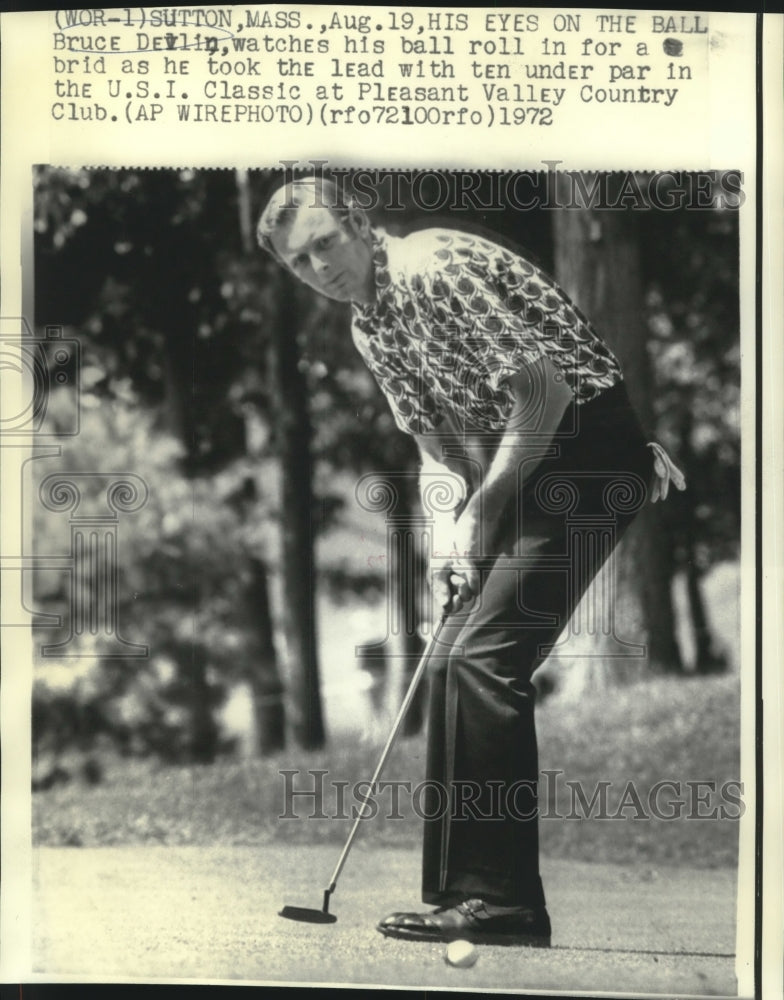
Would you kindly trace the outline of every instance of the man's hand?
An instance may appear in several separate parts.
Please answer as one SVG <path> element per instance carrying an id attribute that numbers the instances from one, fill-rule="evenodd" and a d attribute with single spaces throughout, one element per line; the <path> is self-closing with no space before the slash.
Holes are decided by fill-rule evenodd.
<path id="1" fill-rule="evenodd" d="M 433 597 L 439 607 L 449 613 L 456 613 L 470 606 L 479 594 L 481 585 L 481 577 L 474 560 L 481 554 L 481 540 L 479 523 L 467 508 L 453 527 L 453 546 L 447 553 L 437 548 L 431 561 L 431 573 Z"/>

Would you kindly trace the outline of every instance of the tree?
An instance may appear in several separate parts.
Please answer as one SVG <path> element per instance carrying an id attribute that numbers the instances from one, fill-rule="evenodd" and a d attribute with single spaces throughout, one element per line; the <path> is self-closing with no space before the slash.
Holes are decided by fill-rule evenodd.
<path id="1" fill-rule="evenodd" d="M 686 577 L 687 606 L 695 642 L 694 671 L 707 674 L 727 667 L 727 650 L 718 647 L 703 596 L 702 578 L 718 561 L 737 559 L 740 527 L 740 375 L 739 258 L 737 212 L 723 198 L 721 174 L 715 174 L 712 196 L 702 211 L 681 211 L 672 218 L 670 213 L 651 213 L 645 218 L 644 269 L 648 279 L 646 306 L 651 356 L 654 368 L 657 428 L 661 440 L 676 451 L 686 473 L 689 489 L 674 496 L 664 511 L 673 541 L 676 564 Z"/>
<path id="2" fill-rule="evenodd" d="M 230 174 L 218 171 L 63 171 L 40 167 L 36 175 L 36 322 L 65 324 L 79 334 L 95 406 L 109 409 L 130 390 L 141 427 L 153 415 L 147 448 L 154 453 L 157 436 L 173 433 L 182 446 L 169 471 L 189 475 L 194 492 L 209 480 L 217 517 L 221 504 L 236 511 L 233 528 L 245 535 L 246 549 L 227 560 L 227 571 L 233 574 L 235 599 L 227 603 L 243 637 L 243 649 L 224 659 L 220 629 L 213 630 L 204 652 L 204 636 L 176 638 L 178 618 L 199 610 L 201 620 L 209 619 L 226 590 L 197 594 L 189 585 L 179 591 L 190 596 L 170 617 L 161 604 L 148 618 L 147 631 L 154 634 L 153 653 L 164 643 L 186 677 L 194 672 L 192 712 L 204 734 L 214 706 L 198 678 L 217 663 L 235 680 L 244 675 L 267 695 L 254 699 L 266 708 L 258 729 L 264 750 L 278 749 L 283 728 L 283 699 L 272 710 L 268 692 L 279 689 L 269 615 L 264 614 L 267 575 L 258 564 L 267 554 L 257 538 L 272 512 L 263 482 L 265 454 L 249 448 L 249 409 L 262 425 L 269 410 L 264 390 L 266 355 L 258 316 L 271 313 L 273 302 L 241 282 L 242 251 L 237 211 L 238 193 Z M 161 469 L 149 470 L 154 493 L 164 498 L 170 485 Z M 208 577 L 205 567 L 183 565 L 181 572 L 193 572 L 193 580 Z M 262 682 L 255 676 L 254 659 L 266 672 Z M 221 544 L 213 548 L 213 558 L 220 560 Z M 227 634 L 236 634 L 226 617 Z"/>
<path id="3" fill-rule="evenodd" d="M 284 597 L 284 628 L 288 651 L 292 721 L 295 737 L 303 748 L 317 748 L 323 745 L 325 736 L 321 705 L 315 607 L 316 571 L 314 557 L 311 434 L 306 384 L 299 365 L 297 297 L 291 279 L 282 269 L 279 278 L 276 316 L 272 326 L 270 347 L 272 396 L 276 413 L 274 428 L 274 445 L 280 462 L 281 482 L 281 528 L 282 540 L 281 563 Z"/>
<path id="4" fill-rule="evenodd" d="M 622 365 L 632 402 L 647 433 L 653 435 L 655 425 L 651 370 L 648 355 L 637 213 L 629 208 L 599 209 L 584 203 L 580 209 L 563 209 L 553 213 L 556 276 L 567 292 L 589 316 Z M 646 641 L 649 666 L 655 672 L 679 672 L 683 667 L 675 633 L 675 623 L 671 592 L 672 549 L 658 505 L 647 504 L 618 548 L 615 558 L 617 613 L 627 631 L 631 630 L 635 641 Z M 566 204 L 573 192 L 562 185 L 558 199 Z M 623 183 L 621 175 L 611 179 L 611 186 Z M 608 200 L 614 204 L 618 199 L 611 194 Z M 555 182 L 563 185 L 563 174 Z"/>

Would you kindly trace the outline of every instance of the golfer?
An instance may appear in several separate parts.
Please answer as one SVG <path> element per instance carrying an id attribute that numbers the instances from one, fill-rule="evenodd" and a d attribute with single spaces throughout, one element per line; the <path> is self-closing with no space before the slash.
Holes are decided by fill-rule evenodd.
<path id="1" fill-rule="evenodd" d="M 352 340 L 386 396 L 398 427 L 414 436 L 422 453 L 422 492 L 438 481 L 455 499 L 434 534 L 433 596 L 449 613 L 431 675 L 427 760 L 428 792 L 423 851 L 422 900 L 434 910 L 392 913 L 377 925 L 383 935 L 403 939 L 549 946 L 551 931 L 539 869 L 536 786 L 538 773 L 532 677 L 564 628 L 580 598 L 646 500 L 665 496 L 670 482 L 683 489 L 682 477 L 658 444 L 648 445 L 628 399 L 620 364 L 590 324 L 556 284 L 519 253 L 481 235 L 432 227 L 398 239 L 371 225 L 365 212 L 343 201 L 338 187 L 326 178 L 291 179 L 271 196 L 258 223 L 258 242 L 303 283 L 331 299 L 352 304 Z"/>

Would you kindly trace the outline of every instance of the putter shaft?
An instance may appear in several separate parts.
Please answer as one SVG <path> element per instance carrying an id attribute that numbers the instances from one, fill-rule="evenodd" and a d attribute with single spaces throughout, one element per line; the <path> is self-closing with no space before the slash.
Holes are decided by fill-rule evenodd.
<path id="1" fill-rule="evenodd" d="M 446 612 L 441 617 L 425 651 L 420 660 L 399 710 L 367 791 L 331 878 L 329 887 L 324 894 L 324 913 L 328 912 L 329 897 L 334 890 L 354 840 L 364 813 L 364 808 L 372 798 L 374 789 L 397 737 L 407 711 L 415 695 L 437 643 L 442 628 L 448 616 Z"/>

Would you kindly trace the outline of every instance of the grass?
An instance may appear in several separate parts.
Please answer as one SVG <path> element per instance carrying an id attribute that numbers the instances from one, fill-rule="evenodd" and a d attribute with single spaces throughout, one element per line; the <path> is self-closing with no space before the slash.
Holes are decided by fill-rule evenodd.
<path id="1" fill-rule="evenodd" d="M 561 712 L 557 699 L 545 703 L 539 713 L 540 771 L 559 768 L 566 773 L 550 779 L 543 789 L 552 793 L 541 805 L 542 814 L 554 813 L 554 820 L 542 820 L 542 840 L 549 855 L 608 861 L 642 860 L 710 867 L 736 864 L 738 819 L 744 808 L 729 799 L 739 794 L 737 788 L 725 784 L 739 781 L 739 683 L 736 675 L 711 678 L 661 678 L 624 687 L 583 700 L 571 720 Z M 598 802 L 587 821 L 558 820 L 556 816 L 585 815 L 566 782 L 578 782 L 589 801 L 601 782 L 607 782 L 607 807 L 600 819 Z M 655 786 L 662 781 L 673 782 L 657 795 Z M 660 816 L 675 813 L 674 819 L 656 818 Z"/>
<path id="2" fill-rule="evenodd" d="M 658 677 L 573 696 L 566 691 L 543 700 L 537 711 L 541 773 L 552 772 L 540 784 L 541 836 L 543 854 L 556 858 L 722 867 L 736 864 L 739 808 L 720 793 L 726 783 L 739 780 L 739 671 L 737 635 L 738 566 L 726 563 L 706 577 L 705 590 L 714 632 L 730 655 L 728 674 L 717 676 Z M 348 782 L 344 809 L 357 805 L 349 789 L 373 773 L 389 724 L 374 720 L 374 737 L 368 736 L 367 697 L 357 687 L 354 647 L 359 638 L 385 634 L 384 606 L 354 601 L 338 610 L 327 600 L 321 608 L 320 632 L 324 649 L 322 690 L 331 738 L 326 750 L 310 754 L 293 747 L 271 759 L 222 760 L 211 766 L 168 767 L 154 761 L 101 757 L 102 781 L 94 783 L 76 777 L 33 795 L 33 832 L 35 844 L 85 846 L 148 844 L 197 845 L 334 844 L 338 851 L 348 832 L 349 820 L 334 818 L 340 807 L 330 782 Z M 422 827 L 407 796 L 401 795 L 401 818 L 389 819 L 390 792 L 381 795 L 381 811 L 361 830 L 360 843 L 418 848 Z M 306 771 L 326 770 L 323 811 L 329 818 L 312 818 L 312 800 L 295 799 L 296 819 L 279 819 L 285 811 L 283 770 L 298 770 L 297 787 L 313 787 Z M 424 737 L 418 736 L 398 743 L 383 778 L 417 784 L 424 776 Z M 656 818 L 651 809 L 651 793 L 662 780 L 672 782 L 658 799 L 663 812 L 676 812 L 675 819 Z M 580 808 L 576 786 L 589 804 L 595 794 L 606 793 L 606 807 Z M 370 551 L 379 544 L 368 528 L 361 538 Z M 67 772 L 79 774 L 79 762 L 62 761 Z M 725 808 L 726 818 L 699 818 Z M 676 590 L 676 606 L 681 607 L 683 594 Z"/>
<path id="3" fill-rule="evenodd" d="M 604 819 L 594 812 L 581 820 L 544 818 L 541 823 L 542 852 L 549 857 L 720 867 L 736 864 L 738 819 L 694 818 L 724 805 L 735 818 L 739 811 L 718 792 L 726 782 L 739 779 L 739 689 L 737 674 L 702 678 L 657 678 L 585 697 L 576 705 L 552 696 L 537 710 L 541 769 L 563 772 L 543 783 L 540 807 L 545 816 L 577 814 L 568 782 L 579 782 L 588 802 L 600 782 L 609 782 Z M 168 767 L 148 761 L 108 759 L 101 782 L 93 785 L 75 779 L 33 796 L 34 843 L 41 845 L 101 846 L 130 844 L 237 845 L 344 843 L 350 822 L 333 818 L 339 806 L 327 783 L 322 809 L 332 818 L 305 818 L 313 811 L 312 800 L 295 800 L 296 819 L 279 819 L 285 808 L 283 770 L 326 770 L 325 782 L 367 780 L 377 764 L 381 743 L 346 734 L 334 737 L 325 751 L 306 753 L 293 748 L 266 760 L 223 761 L 209 766 Z M 420 843 L 420 823 L 406 796 L 401 796 L 401 819 L 388 818 L 389 792 L 381 798 L 382 812 L 364 825 L 360 837 L 367 843 L 415 847 Z M 424 737 L 417 736 L 398 743 L 383 777 L 417 784 L 424 776 Z M 651 818 L 649 794 L 662 779 L 681 784 L 660 797 L 662 809 L 680 808 L 681 815 L 673 820 Z M 701 804 L 687 782 L 713 782 L 697 790 L 704 800 Z M 309 776 L 299 775 L 297 787 L 312 786 Z M 357 802 L 346 792 L 346 809 Z M 627 790 L 631 781 L 639 799 Z"/>

